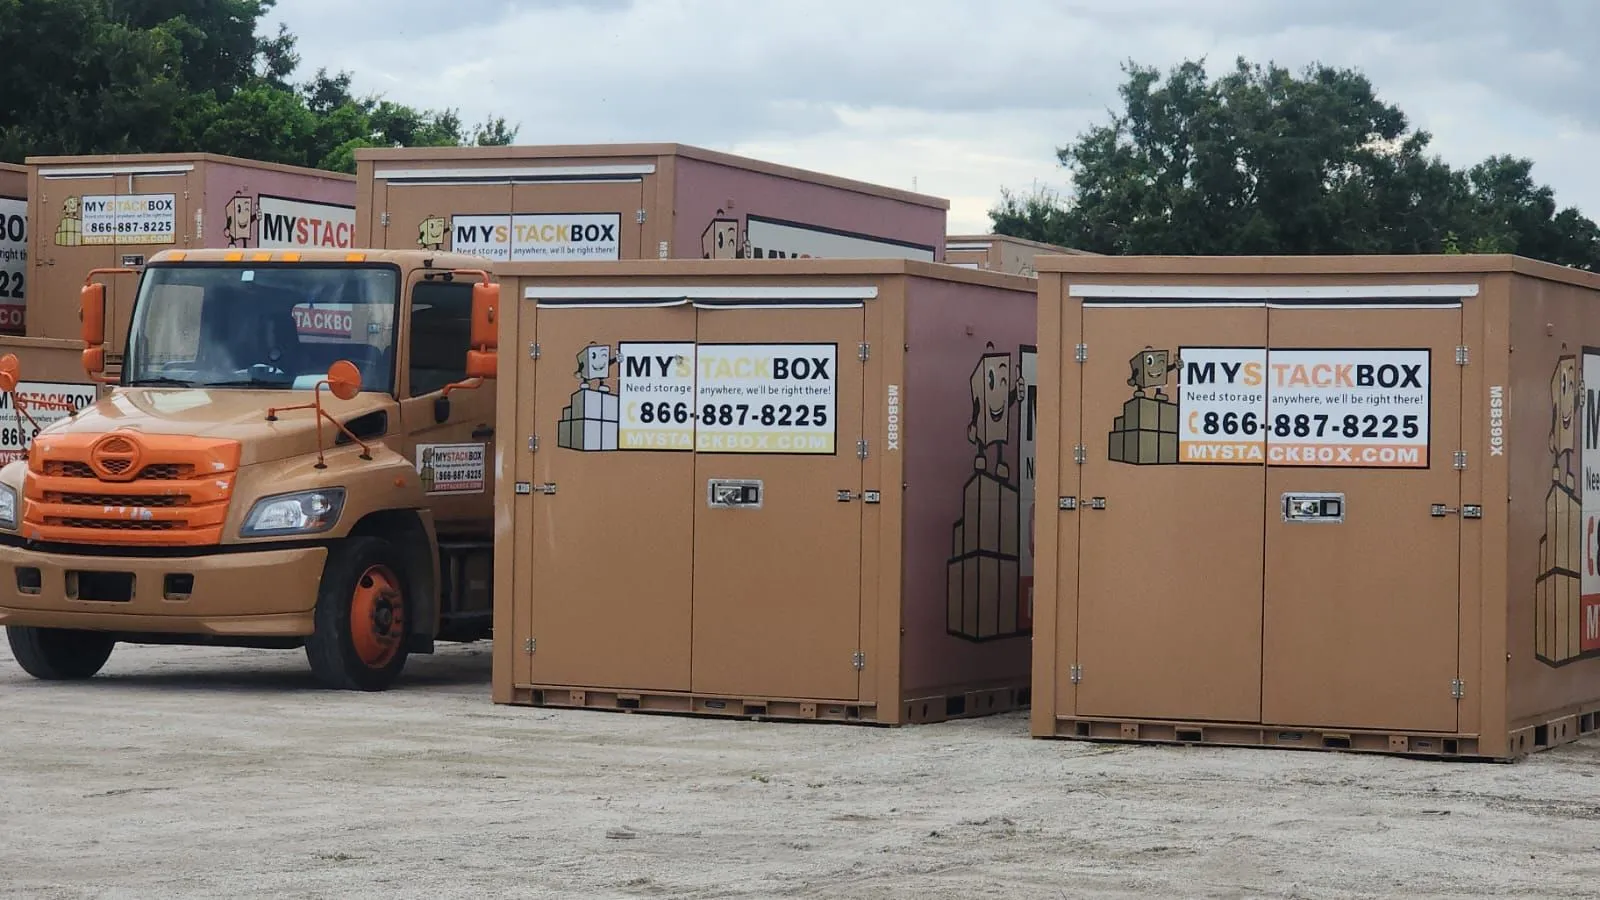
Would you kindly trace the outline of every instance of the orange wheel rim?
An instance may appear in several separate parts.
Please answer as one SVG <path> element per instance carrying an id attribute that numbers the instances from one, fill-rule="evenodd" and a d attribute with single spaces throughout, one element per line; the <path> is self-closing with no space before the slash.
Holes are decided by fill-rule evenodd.
<path id="1" fill-rule="evenodd" d="M 359 659 L 368 667 L 381 668 L 392 660 L 400 647 L 405 631 L 403 596 L 394 573 L 385 565 L 371 565 L 359 577 L 352 595 L 350 625 L 354 648 Z"/>

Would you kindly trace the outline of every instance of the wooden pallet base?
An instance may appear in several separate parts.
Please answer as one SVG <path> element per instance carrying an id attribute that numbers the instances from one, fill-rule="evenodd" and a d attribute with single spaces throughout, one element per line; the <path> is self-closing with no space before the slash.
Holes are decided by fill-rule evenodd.
<path id="1" fill-rule="evenodd" d="M 910 699 L 902 702 L 902 722 L 909 724 L 928 724 L 963 718 L 971 718 L 1004 713 L 1027 708 L 1031 700 L 1030 688 L 1025 685 L 1011 685 Z"/>

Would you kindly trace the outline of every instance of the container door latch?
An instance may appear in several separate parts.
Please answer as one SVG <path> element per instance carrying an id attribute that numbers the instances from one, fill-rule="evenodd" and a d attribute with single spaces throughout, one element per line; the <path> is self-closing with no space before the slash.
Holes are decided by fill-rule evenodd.
<path id="1" fill-rule="evenodd" d="M 1284 493 L 1282 497 L 1282 517 L 1284 522 L 1293 523 L 1339 523 L 1343 521 L 1345 510 L 1345 496 L 1341 493 Z"/>

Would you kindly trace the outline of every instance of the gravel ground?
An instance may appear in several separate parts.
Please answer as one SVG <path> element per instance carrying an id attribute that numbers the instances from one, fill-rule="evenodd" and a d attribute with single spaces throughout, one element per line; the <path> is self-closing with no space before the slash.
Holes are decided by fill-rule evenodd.
<path id="1" fill-rule="evenodd" d="M 497 707 L 488 702 L 489 645 L 457 646 L 412 661 L 403 687 L 377 696 L 316 690 L 300 653 L 120 646 L 101 677 L 80 685 L 39 683 L 21 673 L 0 642 L 0 897 L 828 897 L 1239 897 L 1600 896 L 1600 741 L 1590 739 L 1511 765 L 1445 763 L 1312 752 L 1100 745 L 1028 739 L 1024 714 L 901 729 L 703 720 L 678 717 Z"/>

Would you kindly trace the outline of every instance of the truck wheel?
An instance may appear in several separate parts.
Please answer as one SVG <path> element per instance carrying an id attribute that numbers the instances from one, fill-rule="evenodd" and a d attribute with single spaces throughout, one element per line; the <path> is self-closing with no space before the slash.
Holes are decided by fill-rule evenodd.
<path id="1" fill-rule="evenodd" d="M 116 642 L 110 634 L 92 631 L 21 626 L 7 626 L 7 637 L 13 655 L 21 667 L 30 675 L 41 680 L 82 680 L 94 676 L 108 660 Z"/>
<path id="2" fill-rule="evenodd" d="M 405 562 L 393 544 L 376 537 L 351 537 L 332 548 L 322 577 L 314 618 L 314 633 L 306 642 L 306 653 L 315 677 L 327 687 L 340 690 L 380 691 L 390 686 L 404 666 L 407 656 L 406 640 L 410 607 L 410 589 L 404 577 Z"/>

